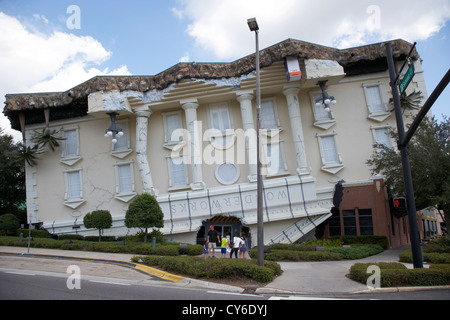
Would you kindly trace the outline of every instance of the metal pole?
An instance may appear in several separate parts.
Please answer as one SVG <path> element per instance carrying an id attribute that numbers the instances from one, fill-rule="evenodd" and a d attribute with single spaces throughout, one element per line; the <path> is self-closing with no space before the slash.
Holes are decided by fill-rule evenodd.
<path id="1" fill-rule="evenodd" d="M 424 118 L 446 87 L 450 81 L 450 68 L 444 77 L 430 96 L 420 111 L 403 140 L 401 140 L 401 146 L 407 146 L 415 132 Z"/>
<path id="2" fill-rule="evenodd" d="M 421 249 L 420 236 L 418 227 L 417 216 L 411 171 L 408 152 L 408 146 L 402 146 L 400 142 L 404 140 L 405 136 L 405 131 L 402 113 L 401 104 L 397 80 L 398 80 L 392 53 L 392 48 L 390 43 L 385 44 L 390 77 L 396 117 L 399 139 L 398 146 L 401 153 L 405 189 L 407 201 L 407 207 L 410 232 L 410 237 L 412 252 L 414 268 L 423 268 L 423 254 Z"/>
<path id="3" fill-rule="evenodd" d="M 256 90 L 257 112 L 257 247 L 258 245 L 257 254 L 257 262 L 259 266 L 264 266 L 264 239 L 263 216 L 262 174 L 261 173 L 262 165 L 260 155 L 261 157 L 261 146 L 260 139 L 261 133 L 260 131 L 262 126 L 261 123 L 261 93 L 260 66 L 259 43 L 259 31 L 257 30 L 255 31 L 256 43 Z"/>

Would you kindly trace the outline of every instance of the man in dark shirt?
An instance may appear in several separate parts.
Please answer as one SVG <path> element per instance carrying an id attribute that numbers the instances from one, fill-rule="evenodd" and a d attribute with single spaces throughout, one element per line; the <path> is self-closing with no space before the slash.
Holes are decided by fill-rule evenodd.
<path id="1" fill-rule="evenodd" d="M 211 253 L 212 251 L 212 256 L 214 256 L 215 249 L 216 247 L 216 243 L 220 242 L 220 239 L 218 234 L 216 230 L 213 229 L 215 228 L 211 225 L 207 235 L 208 251 L 208 257 L 211 257 Z"/>

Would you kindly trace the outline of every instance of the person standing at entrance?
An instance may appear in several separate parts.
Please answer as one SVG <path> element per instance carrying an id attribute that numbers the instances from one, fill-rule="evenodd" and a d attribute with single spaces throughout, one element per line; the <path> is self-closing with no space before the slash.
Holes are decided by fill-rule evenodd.
<path id="1" fill-rule="evenodd" d="M 246 257 L 246 253 L 248 250 L 248 246 L 247 239 L 244 233 L 241 233 L 241 240 L 243 241 L 243 245 L 241 246 L 239 254 L 239 258 L 241 258 L 245 259 Z"/>
<path id="2" fill-rule="evenodd" d="M 235 255 L 236 260 L 238 258 L 238 254 L 239 250 L 242 246 L 244 244 L 243 240 L 239 237 L 237 233 L 236 232 L 233 239 L 233 243 L 232 248 L 230 255 L 230 258 L 232 258 L 233 252 Z"/>
<path id="3" fill-rule="evenodd" d="M 214 230 L 214 226 L 211 225 L 210 228 L 209 232 L 208 230 L 207 241 L 209 250 L 208 253 L 208 257 L 211 257 L 211 253 L 212 251 L 212 256 L 214 256 L 215 249 L 216 247 L 216 243 L 220 243 L 220 239 L 218 234 L 216 230 Z"/>
<path id="4" fill-rule="evenodd" d="M 221 243 L 221 258 L 225 258 L 225 255 L 227 251 L 228 245 L 228 240 L 226 236 L 223 236 Z"/>

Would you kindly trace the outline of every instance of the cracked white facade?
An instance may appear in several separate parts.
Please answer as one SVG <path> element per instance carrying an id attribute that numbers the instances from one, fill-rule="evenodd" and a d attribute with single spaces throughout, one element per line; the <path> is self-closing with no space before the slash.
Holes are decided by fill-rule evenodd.
<path id="1" fill-rule="evenodd" d="M 225 226 L 228 217 L 238 218 L 240 224 L 230 224 L 233 232 L 245 227 L 256 240 L 256 145 L 254 141 L 256 129 L 255 80 L 254 71 L 237 77 L 216 79 L 185 78 L 162 89 L 152 89 L 144 93 L 137 90 L 100 90 L 87 94 L 87 115 L 50 121 L 50 127 L 60 131 L 67 138 L 56 152 L 46 151 L 36 167 L 27 167 L 27 197 L 28 213 L 33 223 L 39 223 L 50 232 L 57 234 L 74 233 L 95 235 L 97 231 L 84 229 L 83 215 L 94 210 L 109 210 L 113 217 L 113 227 L 105 231 L 105 235 L 122 236 L 136 231 L 124 227 L 125 213 L 130 203 L 138 194 L 147 193 L 155 195 L 164 213 L 164 227 L 161 231 L 171 240 L 195 243 L 202 235 L 200 231 L 217 217 L 224 217 L 223 222 L 215 225 Z M 300 80 L 288 81 L 285 58 L 261 69 L 263 139 L 262 152 L 265 163 L 263 189 L 265 243 L 297 241 L 323 223 L 331 216 L 335 186 L 339 181 L 354 182 L 372 180 L 371 172 L 365 163 L 372 153 L 374 142 L 394 144 L 387 135 L 387 130 L 395 127 L 395 119 L 388 104 L 390 92 L 388 70 L 364 71 L 348 76 L 340 62 L 331 59 L 298 59 L 303 74 Z M 118 112 L 117 125 L 123 129 L 124 135 L 115 146 L 102 135 L 111 122 L 107 112 Z M 327 92 L 336 98 L 337 103 L 329 112 L 322 106 L 316 106 L 315 101 L 321 92 L 317 81 L 327 81 Z M 416 60 L 417 73 L 408 91 L 419 90 L 426 95 L 420 60 Z M 26 125 L 27 136 L 31 137 L 33 131 L 45 127 L 44 122 Z"/>

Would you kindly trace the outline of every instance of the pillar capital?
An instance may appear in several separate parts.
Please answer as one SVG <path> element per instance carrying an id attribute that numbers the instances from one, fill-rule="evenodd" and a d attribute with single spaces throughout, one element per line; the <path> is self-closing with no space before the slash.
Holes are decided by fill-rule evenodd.
<path id="1" fill-rule="evenodd" d="M 283 91 L 282 91 L 285 96 L 292 95 L 298 95 L 298 94 L 300 90 L 300 85 L 294 84 L 290 84 L 292 85 L 287 85 L 283 87 Z"/>
<path id="2" fill-rule="evenodd" d="M 134 108 L 133 111 L 135 113 L 137 117 L 144 117 L 149 118 L 152 114 L 153 113 L 149 106 L 141 106 L 143 107 Z"/>
<path id="3" fill-rule="evenodd" d="M 180 103 L 183 109 L 186 110 L 193 109 L 197 109 L 199 106 L 198 100 L 195 98 L 191 99 L 185 99 L 180 101 Z"/>
<path id="4" fill-rule="evenodd" d="M 245 91 L 242 91 L 236 92 L 237 99 L 240 103 L 241 102 L 249 100 L 253 100 L 254 96 L 253 90 L 249 90 Z"/>

